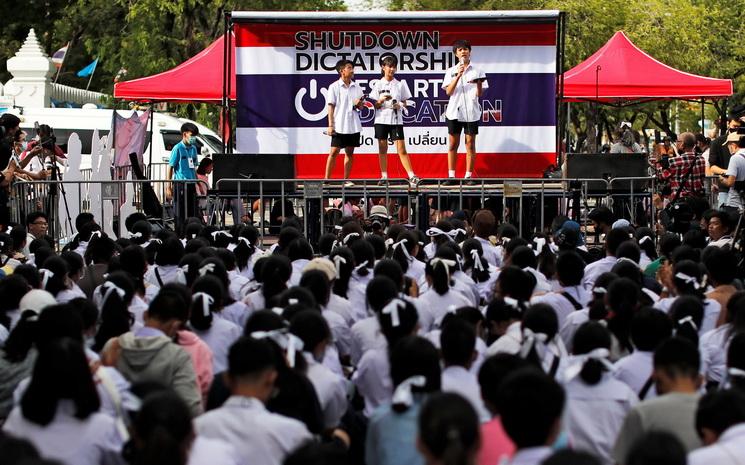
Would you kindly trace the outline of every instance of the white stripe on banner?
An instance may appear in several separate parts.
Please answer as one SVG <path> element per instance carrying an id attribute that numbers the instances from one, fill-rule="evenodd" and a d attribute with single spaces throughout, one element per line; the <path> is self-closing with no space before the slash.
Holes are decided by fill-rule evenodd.
<path id="1" fill-rule="evenodd" d="M 311 54 L 300 52 L 297 58 L 295 47 L 236 47 L 236 70 L 238 75 L 261 75 L 294 74 L 300 72 L 307 72 L 315 74 L 337 74 L 333 67 L 340 58 L 334 51 Z M 556 48 L 552 46 L 473 46 L 473 63 L 486 73 L 498 74 L 507 73 L 511 74 L 524 73 L 556 73 Z M 446 60 L 453 54 L 449 47 L 436 50 L 427 50 L 419 62 L 415 60 L 409 67 L 400 62 L 398 72 L 402 74 L 420 74 L 443 73 L 448 68 Z M 378 59 L 383 52 L 391 53 L 382 49 L 370 49 L 360 55 L 366 67 L 357 67 L 355 71 L 359 74 L 380 73 Z M 489 63 L 481 63 L 478 57 L 489 57 Z M 428 66 L 422 70 L 410 69 L 424 64 Z M 349 58 L 350 50 L 342 50 L 337 53 L 343 53 Z M 331 69 L 325 71 L 323 65 Z M 322 65 L 317 62 L 323 60 Z"/>
<path id="2" fill-rule="evenodd" d="M 323 128 L 251 128 L 239 127 L 236 131 L 238 144 L 237 151 L 244 153 L 283 154 L 317 154 L 329 152 L 330 137 L 323 134 Z M 476 145 L 477 152 L 500 153 L 514 153 L 555 152 L 555 126 L 500 126 L 496 127 L 480 127 Z M 407 151 L 412 154 L 421 153 L 447 153 L 447 126 L 405 128 Z M 373 127 L 363 127 L 363 145 L 356 149 L 356 153 L 377 154 L 378 150 Z M 465 148 L 462 143 L 460 149 L 465 154 Z"/>

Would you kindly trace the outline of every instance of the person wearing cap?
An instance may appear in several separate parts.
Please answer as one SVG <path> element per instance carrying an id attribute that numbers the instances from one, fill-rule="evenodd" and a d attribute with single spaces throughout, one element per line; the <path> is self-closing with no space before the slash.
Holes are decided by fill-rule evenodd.
<path id="1" fill-rule="evenodd" d="M 726 173 L 726 169 L 729 165 L 729 161 L 732 156 L 731 152 L 726 148 L 728 136 L 732 133 L 737 133 L 742 124 L 740 115 L 729 115 L 728 126 L 728 130 L 723 134 L 712 141 L 709 153 L 709 161 L 710 169 L 708 174 L 713 175 L 721 175 Z M 728 187 L 718 181 L 716 184 L 719 190 L 717 204 L 713 207 L 718 207 L 725 204 L 728 196 Z"/>
<path id="2" fill-rule="evenodd" d="M 741 194 L 736 187 L 736 181 L 745 181 L 745 135 L 741 135 L 737 133 L 732 133 L 728 135 L 725 143 L 731 155 L 726 172 L 720 174 L 721 179 L 720 184 L 728 188 L 727 197 L 723 205 L 726 207 L 735 208 L 742 211 L 744 205 Z"/>
<path id="3" fill-rule="evenodd" d="M 614 143 L 611 147 L 611 153 L 643 153 L 644 151 L 641 145 L 636 143 L 634 134 L 631 123 L 626 121 L 622 121 L 619 132 L 621 133 L 620 140 Z"/>

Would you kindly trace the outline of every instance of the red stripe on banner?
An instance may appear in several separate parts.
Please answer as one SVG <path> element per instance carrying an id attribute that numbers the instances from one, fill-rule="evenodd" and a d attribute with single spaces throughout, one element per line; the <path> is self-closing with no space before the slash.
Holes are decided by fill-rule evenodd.
<path id="1" fill-rule="evenodd" d="M 296 23 L 290 24 L 245 23 L 235 25 L 236 47 L 296 47 L 295 35 L 298 31 L 321 32 L 334 32 L 334 39 L 338 41 L 338 31 L 362 31 L 380 34 L 385 31 L 400 32 L 439 31 L 439 43 L 446 47 L 459 39 L 469 40 L 473 46 L 497 46 L 540 45 L 551 46 L 556 45 L 556 23 L 492 24 L 475 24 L 471 23 L 432 25 L 394 24 L 387 26 L 361 24 L 305 25 Z M 349 47 L 344 47 L 344 51 L 353 50 Z M 415 49 L 424 49 L 416 45 Z M 365 51 L 361 47 L 355 50 Z M 322 50 L 319 45 L 315 50 Z"/>
<path id="2" fill-rule="evenodd" d="M 495 178 L 525 177 L 530 178 L 541 178 L 546 167 L 556 163 L 556 154 L 552 152 L 546 153 L 477 153 L 474 177 Z M 447 154 L 410 154 L 414 171 L 421 178 L 447 178 Z M 301 154 L 295 156 L 295 171 L 297 179 L 324 179 L 327 154 Z M 378 154 L 358 154 L 354 156 L 352 178 L 380 178 Z M 390 178 L 407 178 L 406 174 L 397 154 L 388 154 L 388 173 Z M 340 179 L 343 175 L 343 163 L 344 157 L 341 153 L 337 158 L 332 177 Z M 465 170 L 465 155 L 458 155 L 456 176 L 463 177 Z"/>

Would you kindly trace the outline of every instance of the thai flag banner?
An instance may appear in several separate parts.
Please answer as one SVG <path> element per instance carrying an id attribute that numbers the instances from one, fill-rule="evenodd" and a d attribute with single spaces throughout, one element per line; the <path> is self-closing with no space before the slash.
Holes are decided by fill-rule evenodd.
<path id="1" fill-rule="evenodd" d="M 349 59 L 355 64 L 355 80 L 367 94 L 381 74 L 379 59 L 386 54 L 394 54 L 398 59 L 397 79 L 407 84 L 413 96 L 414 104 L 403 118 L 406 145 L 416 172 L 420 177 L 446 177 L 448 137 L 445 116 L 448 98 L 442 86 L 446 70 L 458 63 L 451 46 L 458 39 L 469 40 L 472 46 L 472 65 L 486 73 L 488 85 L 480 99 L 482 111 L 476 143 L 476 177 L 536 177 L 554 160 L 556 151 L 557 24 L 553 22 L 444 22 L 414 23 L 410 22 L 306 24 L 299 22 L 235 23 L 234 28 L 236 39 L 237 150 L 244 153 L 294 154 L 297 178 L 323 178 L 330 138 L 322 133 L 327 127 L 326 88 L 339 78 L 334 66 L 339 59 Z M 375 111 L 371 102 L 359 112 L 362 122 L 361 146 L 355 150 L 354 178 L 375 178 L 379 176 L 378 149 L 373 126 Z M 393 177 L 406 177 L 392 143 L 389 148 L 389 174 Z M 465 171 L 465 156 L 459 156 L 458 176 Z M 462 137 L 459 153 L 465 154 L 465 144 Z M 337 174 L 341 174 L 342 164 L 337 163 Z"/>

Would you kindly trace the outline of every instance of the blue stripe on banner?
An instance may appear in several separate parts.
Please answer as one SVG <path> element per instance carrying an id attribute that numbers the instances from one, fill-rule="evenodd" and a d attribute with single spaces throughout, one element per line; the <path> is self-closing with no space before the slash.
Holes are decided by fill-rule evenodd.
<path id="1" fill-rule="evenodd" d="M 327 74 L 293 74 L 272 76 L 250 75 L 240 75 L 236 77 L 237 94 L 239 98 L 237 110 L 237 127 L 295 127 L 327 127 L 325 98 L 323 92 L 338 76 Z M 489 74 L 488 78 L 489 88 L 484 91 L 481 99 L 484 115 L 480 124 L 486 126 L 552 126 L 556 125 L 555 104 L 555 74 Z M 406 126 L 429 126 L 444 124 L 444 113 L 448 98 L 441 86 L 443 74 L 396 75 L 399 80 L 406 80 L 417 104 L 404 119 Z M 373 125 L 374 109 L 366 108 L 359 112 L 364 126 Z M 378 79 L 380 75 L 356 75 L 356 81 L 367 93 L 369 80 Z"/>

